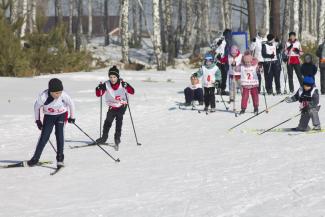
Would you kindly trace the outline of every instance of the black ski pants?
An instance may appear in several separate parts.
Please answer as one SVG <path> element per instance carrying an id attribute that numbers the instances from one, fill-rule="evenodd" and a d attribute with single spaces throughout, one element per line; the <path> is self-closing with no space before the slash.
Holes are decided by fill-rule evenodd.
<path id="1" fill-rule="evenodd" d="M 204 87 L 204 97 L 205 107 L 209 107 L 210 104 L 212 109 L 216 107 L 215 96 L 215 87 Z"/>
<path id="2" fill-rule="evenodd" d="M 63 162 L 64 158 L 64 152 L 63 154 L 64 146 L 64 124 L 66 116 L 66 112 L 62 114 L 58 115 L 44 115 L 43 123 L 43 127 L 41 133 L 35 152 L 32 158 L 34 160 L 37 162 L 39 161 L 40 157 L 45 146 L 49 139 L 53 129 L 54 126 L 55 128 L 55 133 L 57 145 L 57 151 L 56 160 L 59 162 Z"/>
<path id="3" fill-rule="evenodd" d="M 198 88 L 194 90 L 189 87 L 187 87 L 187 89 L 186 87 L 184 91 L 185 97 L 186 104 L 187 103 L 191 103 L 191 102 L 196 100 L 200 102 L 203 102 L 203 90 L 202 88 Z"/>
<path id="4" fill-rule="evenodd" d="M 287 64 L 287 68 L 288 78 L 290 92 L 294 92 L 293 74 L 293 69 L 295 72 L 297 77 L 301 87 L 303 83 L 303 76 L 302 76 L 300 68 L 301 68 L 300 64 Z"/>
<path id="5" fill-rule="evenodd" d="M 120 139 L 121 135 L 123 121 L 123 117 L 125 113 L 127 107 L 126 106 L 122 106 L 122 107 L 116 109 L 110 108 L 109 109 L 107 113 L 106 119 L 104 123 L 103 131 L 103 135 L 101 136 L 106 140 L 107 140 L 109 132 L 110 129 L 115 118 L 116 120 L 116 125 L 114 137 L 116 139 Z"/>

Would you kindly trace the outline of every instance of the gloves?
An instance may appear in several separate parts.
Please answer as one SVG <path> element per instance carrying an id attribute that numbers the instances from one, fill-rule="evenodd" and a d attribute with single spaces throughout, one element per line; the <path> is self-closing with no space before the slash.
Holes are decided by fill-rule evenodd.
<path id="1" fill-rule="evenodd" d="M 296 48 L 293 49 L 294 53 L 299 54 L 300 52 L 300 50 Z"/>
<path id="2" fill-rule="evenodd" d="M 274 53 L 269 56 L 271 57 L 269 58 L 274 59 L 275 55 Z"/>
<path id="3" fill-rule="evenodd" d="M 216 56 L 217 60 L 220 60 L 221 58 L 221 54 L 219 54 Z"/>
<path id="4" fill-rule="evenodd" d="M 218 39 L 217 45 L 220 46 L 220 44 L 221 44 L 223 40 L 221 38 L 219 41 Z"/>
<path id="5" fill-rule="evenodd" d="M 309 110 L 309 106 L 308 105 L 304 107 L 299 110 L 303 113 L 308 113 Z"/>
<path id="6" fill-rule="evenodd" d="M 293 44 L 292 44 L 286 49 L 290 50 L 293 46 Z"/>
<path id="7" fill-rule="evenodd" d="M 41 121 L 40 120 L 36 120 L 35 123 L 36 123 L 39 130 L 42 130 L 43 125 Z"/>
<path id="8" fill-rule="evenodd" d="M 256 38 L 254 38 L 250 41 L 252 42 L 256 42 Z"/>
<path id="9" fill-rule="evenodd" d="M 290 103 L 294 101 L 290 98 L 292 97 L 286 97 L 285 100 L 285 102 Z"/>
<path id="10" fill-rule="evenodd" d="M 197 73 L 193 73 L 192 76 L 194 77 L 198 77 L 198 74 Z"/>
<path id="11" fill-rule="evenodd" d="M 74 124 L 75 122 L 75 118 L 70 118 L 72 117 L 68 118 L 68 123 L 70 123 Z"/>
<path id="12" fill-rule="evenodd" d="M 128 83 L 124 81 L 121 81 L 121 84 L 123 88 L 126 88 L 128 85 Z"/>
<path id="13" fill-rule="evenodd" d="M 236 66 L 236 62 L 235 61 L 231 63 L 232 68 L 233 67 Z"/>
<path id="14" fill-rule="evenodd" d="M 106 91 L 106 87 L 105 83 L 100 83 L 96 89 L 101 90 L 102 90 Z"/>

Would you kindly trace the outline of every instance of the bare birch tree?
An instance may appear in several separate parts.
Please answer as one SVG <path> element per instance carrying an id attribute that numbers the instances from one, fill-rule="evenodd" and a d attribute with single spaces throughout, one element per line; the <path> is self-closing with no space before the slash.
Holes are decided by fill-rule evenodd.
<path id="1" fill-rule="evenodd" d="M 266 33 L 269 33 L 270 31 L 270 7 L 269 0 L 263 0 L 264 6 L 263 16 L 263 20 L 262 25 L 264 29 L 265 27 Z"/>
<path id="2" fill-rule="evenodd" d="M 105 46 L 109 45 L 110 43 L 109 29 L 108 22 L 108 8 L 109 0 L 104 0 L 104 18 L 103 16 L 104 22 L 104 26 L 105 36 L 105 40 L 104 42 Z"/>
<path id="3" fill-rule="evenodd" d="M 296 32 L 297 37 L 300 37 L 299 32 L 299 0 L 293 0 L 293 12 L 294 10 L 293 17 L 293 31 Z"/>
<path id="4" fill-rule="evenodd" d="M 272 23 L 271 27 L 271 31 L 277 39 L 278 38 L 280 37 L 280 1 L 278 0 L 272 0 L 271 9 L 271 19 Z"/>
<path id="5" fill-rule="evenodd" d="M 93 22 L 92 7 L 92 0 L 88 0 L 88 40 L 90 40 L 92 36 L 93 26 Z"/>
<path id="6" fill-rule="evenodd" d="M 284 11 L 283 19 L 282 32 L 282 44 L 284 44 L 287 39 L 289 31 L 290 19 L 290 9 L 289 11 L 290 4 L 290 0 L 285 0 Z"/>
<path id="7" fill-rule="evenodd" d="M 23 23 L 21 27 L 21 31 L 20 36 L 23 37 L 24 37 L 26 33 L 27 23 L 27 14 L 28 6 L 28 2 L 27 0 L 23 0 L 22 3 L 22 11 Z"/>
<path id="8" fill-rule="evenodd" d="M 73 31 L 73 24 L 74 8 L 74 0 L 69 0 L 69 34 L 72 35 Z"/>
<path id="9" fill-rule="evenodd" d="M 80 30 L 81 32 L 80 24 L 81 26 L 82 9 L 82 0 L 76 0 L 77 13 L 76 28 L 77 26 L 76 30 L 75 43 L 76 43 L 75 47 L 76 51 L 80 51 L 81 43 L 81 34 Z"/>
<path id="10" fill-rule="evenodd" d="M 171 2 L 171 0 L 165 0 L 165 6 L 166 6 L 165 10 L 165 14 L 166 20 L 165 20 L 167 27 L 167 31 L 168 49 L 168 64 L 174 64 L 175 50 L 174 32 L 172 20 L 172 16 L 173 10 Z"/>
<path id="11" fill-rule="evenodd" d="M 232 13 L 231 4 L 232 1 L 230 0 L 224 0 L 223 3 L 224 14 L 225 22 L 225 28 L 232 29 L 232 25 L 231 14 Z"/>
<path id="12" fill-rule="evenodd" d="M 129 35 L 128 24 L 129 6 L 129 0 L 122 0 L 121 7 L 121 15 L 122 17 L 121 22 L 122 20 L 121 27 L 121 32 L 122 50 L 122 62 L 125 63 L 129 63 Z"/>
<path id="13" fill-rule="evenodd" d="M 325 37 L 325 0 L 320 0 L 320 2 L 319 9 L 320 7 L 319 20 L 318 35 L 317 40 L 318 44 L 322 43 L 324 41 Z"/>
<path id="14" fill-rule="evenodd" d="M 193 19 L 193 0 L 186 0 L 186 14 L 185 29 L 184 36 L 183 49 L 183 53 L 187 53 L 191 50 L 190 41 L 192 33 Z"/>
<path id="15" fill-rule="evenodd" d="M 210 41 L 210 33 L 209 16 L 209 1 L 207 0 L 202 2 L 202 17 L 203 15 L 201 22 L 202 20 L 202 31 L 203 29 L 205 33 L 203 39 L 202 37 L 204 46 L 208 45 Z"/>
<path id="16" fill-rule="evenodd" d="M 161 24 L 160 23 L 160 19 L 159 0 L 153 0 L 152 4 L 153 10 L 153 40 L 154 52 L 156 57 L 157 67 L 158 70 L 166 70 L 166 68 L 163 59 L 161 48 L 161 36 L 160 29 Z"/>

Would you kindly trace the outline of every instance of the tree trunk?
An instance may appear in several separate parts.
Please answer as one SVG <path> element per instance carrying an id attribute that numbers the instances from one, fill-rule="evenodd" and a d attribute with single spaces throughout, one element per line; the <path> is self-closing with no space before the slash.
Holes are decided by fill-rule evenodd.
<path id="1" fill-rule="evenodd" d="M 75 47 L 76 51 L 80 51 L 81 43 L 81 38 L 80 27 L 81 23 L 82 9 L 82 0 L 76 0 L 77 12 L 76 30 L 76 45 Z"/>
<path id="2" fill-rule="evenodd" d="M 225 15 L 224 10 L 224 5 L 223 0 L 219 0 L 221 1 L 218 1 L 218 7 L 217 9 L 221 10 L 219 11 L 220 15 L 219 24 L 219 28 L 223 31 L 226 27 Z"/>
<path id="3" fill-rule="evenodd" d="M 158 70 L 166 70 L 166 68 L 163 62 L 162 54 L 161 49 L 161 37 L 160 28 L 161 24 L 160 24 L 159 5 L 159 0 L 153 0 L 153 23 L 153 40 L 154 52 L 156 57 L 157 67 Z"/>
<path id="4" fill-rule="evenodd" d="M 22 14 L 24 21 L 23 19 L 23 23 L 21 27 L 21 32 L 20 36 L 23 37 L 24 37 L 26 33 L 27 21 L 27 14 L 28 6 L 28 2 L 27 0 L 23 0 L 22 5 Z"/>
<path id="5" fill-rule="evenodd" d="M 16 0 L 12 0 L 10 6 L 10 21 L 11 23 L 15 23 L 17 21 L 18 17 L 18 4 Z"/>
<path id="6" fill-rule="evenodd" d="M 175 38 L 175 57 L 178 57 L 181 44 L 181 37 L 182 27 L 182 23 L 183 15 L 182 17 L 183 0 L 177 0 L 179 1 L 178 4 L 178 13 L 177 28 Z"/>
<path id="7" fill-rule="evenodd" d="M 139 47 L 141 43 L 141 41 L 139 39 L 139 22 L 140 24 L 139 17 L 139 7 L 137 1 L 138 0 L 132 0 L 132 13 L 133 27 L 132 44 L 133 42 L 134 46 Z"/>
<path id="8" fill-rule="evenodd" d="M 194 4 L 195 11 L 195 15 L 197 19 L 196 24 L 195 22 L 195 26 L 196 36 L 195 43 L 193 51 L 193 55 L 195 56 L 199 56 L 200 55 L 200 51 L 202 39 L 202 21 L 201 23 L 202 15 L 202 10 L 200 2 L 200 0 L 195 0 L 195 6 Z"/>
<path id="9" fill-rule="evenodd" d="M 232 29 L 232 25 L 231 14 L 232 12 L 231 7 L 230 3 L 231 5 L 231 0 L 224 0 L 223 3 L 224 10 L 225 24 L 225 28 Z"/>
<path id="10" fill-rule="evenodd" d="M 247 0 L 248 16 L 249 31 L 250 35 L 250 39 L 253 39 L 256 35 L 256 26 L 255 9 L 255 5 L 254 0 Z"/>
<path id="11" fill-rule="evenodd" d="M 267 35 L 270 31 L 270 7 L 269 0 L 263 0 L 264 4 L 264 13 L 262 25 L 264 29 L 265 28 Z"/>
<path id="12" fill-rule="evenodd" d="M 121 11 L 122 20 L 121 26 L 121 30 L 122 50 L 122 62 L 125 63 L 129 63 L 129 39 L 128 35 L 129 33 L 128 28 L 128 24 L 129 0 L 122 0 Z"/>
<path id="13" fill-rule="evenodd" d="M 172 7 L 171 0 L 165 0 L 166 6 L 165 14 L 166 14 L 167 35 L 168 43 L 168 63 L 169 65 L 173 65 L 174 64 L 175 52 L 174 33 L 174 31 L 172 21 Z"/>
<path id="14" fill-rule="evenodd" d="M 88 0 L 88 40 L 90 40 L 92 36 L 93 22 L 92 7 L 92 0 Z"/>
<path id="15" fill-rule="evenodd" d="M 271 22 L 272 20 L 271 29 L 272 29 L 271 31 L 277 39 L 278 38 L 280 37 L 280 1 L 278 0 L 272 0 L 271 7 Z"/>
<path id="16" fill-rule="evenodd" d="M 283 21 L 282 32 L 282 43 L 283 45 L 286 41 L 288 36 L 289 31 L 290 19 L 290 9 L 289 11 L 290 5 L 290 0 L 285 0 L 284 13 Z"/>
<path id="17" fill-rule="evenodd" d="M 55 0 L 55 23 L 57 26 L 60 22 L 61 24 L 62 18 L 62 4 L 61 0 Z"/>
<path id="18" fill-rule="evenodd" d="M 166 20 L 165 7 L 165 0 L 159 0 L 159 11 L 160 15 L 161 35 L 161 39 L 162 45 L 161 43 L 163 53 L 167 53 L 167 47 L 166 34 L 167 26 L 165 20 Z"/>
<path id="19" fill-rule="evenodd" d="M 210 33 L 209 16 L 209 2 L 210 1 L 206 0 L 202 2 L 202 29 L 204 29 L 205 34 L 203 36 L 202 40 L 203 46 L 208 46 L 210 41 Z"/>
<path id="20" fill-rule="evenodd" d="M 190 42 L 192 32 L 193 18 L 193 12 L 192 7 L 193 9 L 193 4 L 192 0 L 186 0 L 186 15 L 185 30 L 183 46 L 183 53 L 187 53 L 190 52 L 191 49 Z"/>
<path id="21" fill-rule="evenodd" d="M 303 35 L 302 36 L 303 26 L 303 17 L 304 19 L 303 14 L 303 9 L 304 11 L 303 4 L 303 0 L 299 0 L 299 39 L 301 42 Z"/>
<path id="22" fill-rule="evenodd" d="M 105 46 L 108 46 L 110 43 L 109 29 L 108 22 L 108 8 L 109 0 L 104 0 L 104 24 L 105 38 L 104 42 Z"/>
<path id="23" fill-rule="evenodd" d="M 69 34 L 72 35 L 73 33 L 73 23 L 74 7 L 74 0 L 69 0 Z"/>
<path id="24" fill-rule="evenodd" d="M 294 10 L 293 17 L 293 29 L 295 33 L 296 31 L 297 38 L 300 37 L 299 32 L 299 0 L 293 0 L 293 12 Z"/>
<path id="25" fill-rule="evenodd" d="M 319 29 L 317 38 L 318 44 L 322 43 L 324 41 L 325 37 L 325 0 L 320 0 L 320 4 L 319 6 L 320 10 L 319 19 L 319 24 L 318 29 Z"/>

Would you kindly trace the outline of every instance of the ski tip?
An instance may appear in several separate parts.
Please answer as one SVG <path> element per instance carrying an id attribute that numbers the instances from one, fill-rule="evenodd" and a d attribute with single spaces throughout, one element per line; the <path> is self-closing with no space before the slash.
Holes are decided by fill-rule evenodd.
<path id="1" fill-rule="evenodd" d="M 119 163 L 120 161 L 119 157 L 118 159 L 115 160 L 115 162 Z"/>

